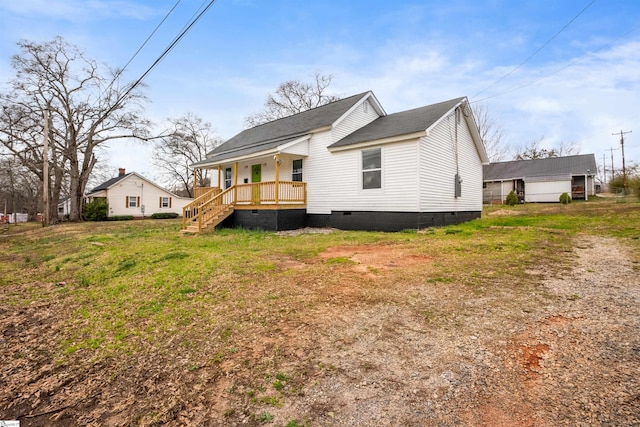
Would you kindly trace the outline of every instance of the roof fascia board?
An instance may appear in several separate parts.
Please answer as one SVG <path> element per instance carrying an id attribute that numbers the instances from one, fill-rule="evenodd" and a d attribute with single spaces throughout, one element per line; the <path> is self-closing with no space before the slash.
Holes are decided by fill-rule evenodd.
<path id="1" fill-rule="evenodd" d="M 426 131 L 419 131 L 419 132 L 380 139 L 368 141 L 350 145 L 338 147 L 330 148 L 329 149 L 330 152 L 346 151 L 346 150 L 357 149 L 371 146 L 388 144 L 390 143 L 401 142 L 414 139 L 418 139 L 426 135 Z"/>
<path id="2" fill-rule="evenodd" d="M 316 132 L 319 130 L 315 130 L 311 132 L 298 133 L 300 134 L 287 135 L 282 137 L 274 138 L 267 140 L 261 141 L 250 146 L 239 147 L 220 152 L 214 154 L 219 155 L 223 155 L 247 149 L 253 147 L 258 147 L 262 145 L 268 144 L 278 140 L 287 139 L 295 137 L 300 137 L 306 135 L 310 133 Z"/>
<path id="3" fill-rule="evenodd" d="M 268 150 L 264 150 L 260 152 L 257 152 L 236 157 L 228 158 L 218 161 L 213 161 L 206 163 L 197 165 L 197 168 L 204 168 L 221 165 L 248 160 L 265 156 L 277 154 L 279 150 L 277 146 L 273 148 Z"/>
<path id="4" fill-rule="evenodd" d="M 460 102 L 456 104 L 449 110 L 433 123 L 426 129 L 426 135 L 429 136 L 431 131 L 437 126 L 446 118 L 455 111 L 455 109 L 459 107 L 462 103 L 463 102 Z"/>
<path id="5" fill-rule="evenodd" d="M 490 162 L 480 135 L 477 129 L 472 113 L 467 115 L 463 114 L 466 123 L 471 132 L 473 140 L 479 155 L 482 165 L 488 165 Z M 465 97 L 437 120 L 432 125 L 427 128 L 426 132 L 428 136 L 432 130 L 451 114 L 460 106 L 468 105 L 468 99 Z"/>

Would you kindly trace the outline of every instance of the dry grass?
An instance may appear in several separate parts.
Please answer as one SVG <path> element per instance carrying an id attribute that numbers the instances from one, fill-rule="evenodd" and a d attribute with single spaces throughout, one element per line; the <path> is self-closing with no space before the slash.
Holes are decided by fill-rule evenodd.
<path id="1" fill-rule="evenodd" d="M 487 334 L 505 338 L 509 331 L 498 324 L 482 320 L 508 307 L 500 317 L 505 324 L 514 324 L 554 298 L 540 287 L 541 275 L 568 267 L 573 235 L 591 233 L 617 236 L 638 249 L 640 215 L 637 203 L 618 204 L 604 200 L 566 206 L 528 205 L 502 210 L 491 206 L 482 220 L 446 228 L 396 233 L 341 232 L 279 236 L 273 233 L 230 230 L 196 236 L 180 236 L 178 220 L 71 224 L 24 230 L 4 239 L 0 265 L 2 293 L 0 311 L 5 338 L 0 377 L 6 385 L 0 395 L 0 419 L 22 418 L 24 425 L 158 425 L 171 424 L 212 425 L 314 424 L 313 419 L 336 410 L 333 402 L 315 401 L 308 412 L 297 417 L 288 410 L 304 399 L 306 389 L 318 380 L 355 367 L 357 371 L 382 373 L 387 369 L 401 369 L 402 362 L 424 370 L 420 360 L 403 360 L 402 351 L 412 351 L 411 339 L 432 337 L 435 342 L 460 333 Z M 365 354 L 371 346 L 361 337 L 384 341 L 387 361 Z M 396 378 L 414 383 L 400 371 Z"/>

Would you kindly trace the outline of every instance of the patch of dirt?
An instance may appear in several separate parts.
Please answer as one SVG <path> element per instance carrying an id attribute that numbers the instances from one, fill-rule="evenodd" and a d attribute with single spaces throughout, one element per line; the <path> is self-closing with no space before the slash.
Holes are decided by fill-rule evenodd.
<path id="1" fill-rule="evenodd" d="M 264 292 L 265 298 L 279 291 L 286 293 L 268 315 L 257 310 L 232 311 L 233 298 L 226 309 L 235 316 L 205 337 L 194 324 L 161 341 L 161 346 L 139 342 L 140 351 L 94 363 L 82 353 L 62 364 L 54 351 L 72 311 L 63 295 L 54 302 L 23 307 L 0 306 L 0 419 L 21 419 L 21 426 L 187 426 L 282 426 L 293 420 L 308 426 L 432 426 L 457 425 L 481 426 L 640 425 L 640 278 L 627 249 L 616 239 L 581 236 L 568 254 L 573 267 L 559 273 L 538 265 L 530 271 L 540 285 L 516 296 L 512 287 L 493 294 L 476 294 L 461 284 L 402 283 L 402 272 L 423 270 L 434 260 L 409 252 L 400 245 L 341 246 L 328 249 L 310 264 L 285 259 L 277 261 L 281 269 L 295 269 L 295 274 L 281 276 L 271 289 L 255 288 L 255 293 Z M 228 347 L 221 347 L 221 335 L 240 321 L 245 325 L 242 334 L 230 335 Z M 351 262 L 331 264 L 331 272 L 322 267 L 337 257 Z M 523 310 L 521 298 L 535 302 L 535 308 Z M 177 343 L 186 339 L 194 343 L 192 350 Z"/>
<path id="2" fill-rule="evenodd" d="M 404 248 L 400 246 L 384 245 L 361 245 L 359 246 L 338 246 L 329 248 L 320 254 L 320 258 L 326 260 L 334 258 L 345 258 L 355 263 L 352 270 L 362 273 L 370 273 L 382 270 L 389 270 L 433 262 L 432 256 L 411 254 Z"/>

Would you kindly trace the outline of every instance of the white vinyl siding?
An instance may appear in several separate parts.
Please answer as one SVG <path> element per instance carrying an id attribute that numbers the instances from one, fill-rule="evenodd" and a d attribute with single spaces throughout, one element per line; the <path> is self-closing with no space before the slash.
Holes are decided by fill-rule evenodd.
<path id="1" fill-rule="evenodd" d="M 552 181 L 530 182 L 525 181 L 525 202 L 559 202 L 560 195 L 565 192 L 571 195 L 571 179 L 563 181 Z"/>
<path id="2" fill-rule="evenodd" d="M 331 142 L 336 142 L 341 139 L 378 118 L 379 116 L 375 109 L 369 105 L 366 112 L 362 104 L 361 104 L 353 110 L 349 116 L 345 117 L 335 128 L 332 135 L 333 141 Z"/>
<path id="3" fill-rule="evenodd" d="M 182 197 L 178 197 L 134 173 L 133 173 L 102 192 L 99 196 L 105 196 L 109 204 L 109 216 L 131 215 L 135 217 L 142 217 L 143 213 L 141 207 L 145 206 L 144 216 L 147 217 L 158 212 L 175 212 L 182 216 L 182 207 L 194 199 Z M 170 207 L 160 207 L 163 198 L 168 199 Z"/>
<path id="4" fill-rule="evenodd" d="M 382 170 L 381 175 L 382 189 L 363 190 L 361 174 L 362 150 L 356 149 L 329 153 L 325 164 L 330 164 L 332 173 L 327 173 L 327 169 L 313 170 L 313 178 L 318 173 L 320 182 L 312 181 L 311 172 L 312 155 L 305 166 L 306 179 L 308 183 L 308 212 L 328 214 L 332 211 L 377 211 L 416 212 L 418 204 L 417 187 L 417 153 L 415 141 L 406 141 L 382 146 Z"/>
<path id="5" fill-rule="evenodd" d="M 456 124 L 455 114 L 453 112 L 430 131 L 428 136 L 421 138 L 420 143 L 420 178 L 419 182 L 420 194 L 420 211 L 427 212 L 470 211 L 482 211 L 482 164 L 464 117 L 464 115 L 458 125 L 456 145 Z M 455 179 L 457 169 L 461 179 L 461 197 L 455 197 Z M 458 166 L 456 169 L 456 146 L 457 144 Z"/>

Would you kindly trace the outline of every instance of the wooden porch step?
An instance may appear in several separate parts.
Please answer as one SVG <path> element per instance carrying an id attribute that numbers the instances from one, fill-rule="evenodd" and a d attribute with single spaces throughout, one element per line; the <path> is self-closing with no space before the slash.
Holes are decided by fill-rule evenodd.
<path id="1" fill-rule="evenodd" d="M 189 225 L 185 228 L 180 231 L 186 233 L 190 233 L 195 234 L 199 232 L 204 231 L 210 227 L 214 229 L 214 228 L 232 214 L 234 210 L 233 205 L 227 205 L 224 209 L 219 212 L 205 223 L 202 227 L 202 230 L 199 231 L 197 223 L 195 221 Z"/>

